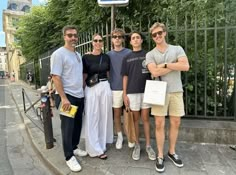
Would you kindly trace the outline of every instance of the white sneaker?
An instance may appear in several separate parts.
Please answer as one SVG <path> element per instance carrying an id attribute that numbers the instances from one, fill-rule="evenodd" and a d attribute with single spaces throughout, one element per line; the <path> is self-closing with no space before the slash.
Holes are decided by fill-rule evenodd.
<path id="1" fill-rule="evenodd" d="M 82 168 L 75 157 L 73 156 L 67 161 L 66 162 L 67 166 L 69 167 L 71 171 L 76 172 L 81 171 Z"/>
<path id="2" fill-rule="evenodd" d="M 147 146 L 146 149 L 146 151 L 150 160 L 156 160 L 156 154 L 152 148 L 151 146 Z"/>
<path id="3" fill-rule="evenodd" d="M 86 151 L 82 150 L 79 148 L 78 148 L 73 151 L 74 155 L 82 157 L 87 156 L 88 153 Z"/>
<path id="4" fill-rule="evenodd" d="M 129 142 L 128 141 L 128 146 L 129 148 L 133 148 L 135 145 L 135 143 Z"/>
<path id="5" fill-rule="evenodd" d="M 136 144 L 133 150 L 132 155 L 133 160 L 139 160 L 140 158 L 140 150 L 141 152 L 140 145 L 138 144 Z"/>
<path id="6" fill-rule="evenodd" d="M 122 147 L 123 141 L 123 137 L 118 135 L 117 138 L 116 145 L 116 149 L 121 149 Z"/>

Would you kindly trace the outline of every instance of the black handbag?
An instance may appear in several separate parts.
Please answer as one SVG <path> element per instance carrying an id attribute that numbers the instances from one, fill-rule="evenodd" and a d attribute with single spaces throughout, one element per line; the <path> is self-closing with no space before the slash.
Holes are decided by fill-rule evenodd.
<path id="1" fill-rule="evenodd" d="M 99 83 L 100 81 L 99 80 L 99 76 L 100 68 L 102 61 L 102 56 L 101 56 L 99 65 L 99 69 L 98 74 L 95 74 L 89 77 L 85 80 L 86 84 L 88 87 L 92 87 Z"/>
<path id="2" fill-rule="evenodd" d="M 92 87 L 97 84 L 99 83 L 99 81 L 98 74 L 95 74 L 90 77 L 86 79 L 86 84 L 88 87 Z"/>

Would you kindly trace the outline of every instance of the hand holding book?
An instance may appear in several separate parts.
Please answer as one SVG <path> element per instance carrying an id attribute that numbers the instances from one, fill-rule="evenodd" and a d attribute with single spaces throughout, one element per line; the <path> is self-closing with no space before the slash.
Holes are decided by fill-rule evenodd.
<path id="1" fill-rule="evenodd" d="M 60 114 L 68 117 L 74 118 L 78 108 L 78 106 L 72 105 L 71 105 L 70 109 L 66 111 L 64 110 L 63 109 L 61 103 L 59 107 Z"/>

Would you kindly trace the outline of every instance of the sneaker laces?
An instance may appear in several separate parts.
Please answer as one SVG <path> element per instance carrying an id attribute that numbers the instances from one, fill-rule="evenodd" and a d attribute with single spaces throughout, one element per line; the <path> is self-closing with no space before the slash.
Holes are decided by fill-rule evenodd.
<path id="1" fill-rule="evenodd" d="M 177 160 L 179 159 L 179 156 L 178 155 L 174 153 L 172 156 Z"/>
<path id="2" fill-rule="evenodd" d="M 155 153 L 151 146 L 148 146 L 147 149 L 148 154 L 152 155 L 150 156 L 155 156 Z"/>
<path id="3" fill-rule="evenodd" d="M 163 159 L 158 157 L 157 159 L 158 163 L 158 164 L 162 164 L 163 163 Z"/>
<path id="4" fill-rule="evenodd" d="M 74 158 L 76 157 L 72 157 L 72 158 L 71 162 L 73 166 L 76 166 L 78 163 L 76 159 Z"/>
<path id="5" fill-rule="evenodd" d="M 139 145 L 135 145 L 135 146 L 134 150 L 135 154 L 139 153 L 140 147 Z"/>

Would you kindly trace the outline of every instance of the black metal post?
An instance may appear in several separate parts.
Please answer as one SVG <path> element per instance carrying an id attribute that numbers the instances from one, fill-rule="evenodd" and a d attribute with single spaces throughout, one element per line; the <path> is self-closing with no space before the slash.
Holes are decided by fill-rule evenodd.
<path id="1" fill-rule="evenodd" d="M 52 114 L 50 106 L 50 102 L 48 92 L 42 92 L 41 95 L 42 110 L 43 120 L 44 131 L 46 146 L 47 149 L 50 149 L 54 147 L 53 141 L 54 143 L 53 137 L 52 120 L 51 121 Z"/>
<path id="2" fill-rule="evenodd" d="M 25 98 L 25 92 L 23 88 L 22 89 L 22 94 L 23 100 L 24 112 L 26 113 Z"/>

